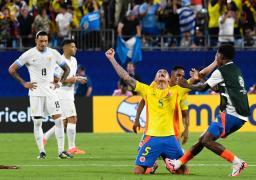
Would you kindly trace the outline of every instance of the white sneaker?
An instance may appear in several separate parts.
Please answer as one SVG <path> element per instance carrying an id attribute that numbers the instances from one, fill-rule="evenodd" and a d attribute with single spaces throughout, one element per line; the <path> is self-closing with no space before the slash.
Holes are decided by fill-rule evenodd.
<path id="1" fill-rule="evenodd" d="M 167 170 L 168 170 L 172 173 L 175 173 L 176 170 L 179 169 L 182 164 L 179 160 L 172 160 L 167 158 L 165 159 L 165 163 Z"/>
<path id="2" fill-rule="evenodd" d="M 233 169 L 231 175 L 232 176 L 238 176 L 244 169 L 248 167 L 248 164 L 244 161 L 241 160 L 239 163 L 233 164 Z"/>

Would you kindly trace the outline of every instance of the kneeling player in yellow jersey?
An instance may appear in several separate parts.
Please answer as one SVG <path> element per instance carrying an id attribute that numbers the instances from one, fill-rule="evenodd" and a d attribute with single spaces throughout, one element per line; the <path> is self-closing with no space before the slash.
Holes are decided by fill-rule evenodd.
<path id="1" fill-rule="evenodd" d="M 181 66 L 176 66 L 172 69 L 170 78 L 169 85 L 173 90 L 178 92 L 176 99 L 177 99 L 174 111 L 173 126 L 174 124 L 174 132 L 177 139 L 183 138 L 182 140 L 182 144 L 185 144 L 187 142 L 189 129 L 188 130 L 189 124 L 188 107 L 188 103 L 187 96 L 190 89 L 184 88 L 181 87 L 177 85 L 177 79 L 184 78 L 185 76 L 185 71 L 183 67 Z M 139 121 L 140 115 L 144 107 L 145 103 L 144 99 L 142 99 L 139 103 L 135 120 L 133 127 L 134 132 L 137 133 L 137 129 L 140 129 L 140 123 Z M 207 75 L 212 72 L 217 65 L 216 61 L 215 61 L 207 67 L 200 71 L 200 75 L 203 77 Z M 158 166 L 156 162 L 153 167 L 147 169 L 146 172 L 149 173 L 153 174 Z M 199 79 L 198 74 L 194 74 L 196 75 L 194 77 L 187 80 L 191 83 L 193 83 Z M 188 174 L 188 170 L 185 166 L 185 169 L 178 169 L 181 171 L 176 171 L 177 174 L 183 173 Z M 183 124 L 184 129 L 182 133 L 180 135 L 180 123 L 181 119 Z M 143 143 L 144 139 L 144 133 L 141 141 L 139 147 L 140 148 Z M 152 87 L 156 85 L 157 84 L 153 81 L 151 84 Z M 197 73 L 197 72 L 192 69 L 191 73 Z"/>
<path id="2" fill-rule="evenodd" d="M 136 159 L 136 164 L 134 170 L 134 174 L 145 174 L 147 168 L 152 166 L 159 156 L 166 158 L 176 159 L 182 156 L 183 152 L 179 143 L 175 137 L 173 125 L 173 121 L 169 121 L 174 118 L 174 109 L 176 101 L 177 92 L 171 89 L 168 84 L 169 80 L 169 76 L 168 72 L 164 69 L 160 69 L 156 74 L 155 79 L 156 83 L 156 87 L 151 87 L 136 80 L 129 76 L 129 75 L 116 61 L 114 57 L 114 49 L 109 49 L 106 53 L 107 57 L 113 66 L 119 76 L 124 80 L 137 92 L 144 98 L 147 110 L 147 114 L 146 127 L 145 135 L 146 135 L 144 143 L 140 150 Z"/>

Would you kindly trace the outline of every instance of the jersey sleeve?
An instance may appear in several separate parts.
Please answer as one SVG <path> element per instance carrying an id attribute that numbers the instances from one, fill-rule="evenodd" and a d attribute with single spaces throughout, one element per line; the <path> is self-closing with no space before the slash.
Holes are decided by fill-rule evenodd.
<path id="1" fill-rule="evenodd" d="M 224 80 L 219 70 L 218 69 L 214 71 L 211 76 L 206 82 L 210 87 L 213 87 L 220 83 L 224 81 Z"/>
<path id="2" fill-rule="evenodd" d="M 27 63 L 28 63 L 28 54 L 29 53 L 25 52 L 15 61 L 15 64 L 19 66 L 20 67 L 21 67 Z"/>
<path id="3" fill-rule="evenodd" d="M 56 61 L 57 64 L 61 67 L 65 65 L 66 63 L 63 59 L 61 55 L 57 50 L 53 50 L 54 52 L 54 57 Z"/>
<path id="4" fill-rule="evenodd" d="M 149 89 L 149 86 L 138 81 L 136 81 L 136 86 L 134 91 L 138 92 L 140 96 L 141 95 L 143 98 L 146 97 L 148 89 Z"/>
<path id="5" fill-rule="evenodd" d="M 63 71 L 60 67 L 56 65 L 54 75 L 54 77 L 59 78 L 61 78 L 63 74 Z"/>

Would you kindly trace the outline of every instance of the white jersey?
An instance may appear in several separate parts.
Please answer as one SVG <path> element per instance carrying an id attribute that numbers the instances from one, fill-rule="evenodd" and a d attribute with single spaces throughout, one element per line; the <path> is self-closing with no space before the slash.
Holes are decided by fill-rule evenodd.
<path id="1" fill-rule="evenodd" d="M 34 47 L 23 53 L 15 62 L 19 67 L 21 67 L 25 64 L 28 69 L 30 77 L 30 82 L 34 82 L 37 83 L 37 88 L 33 90 L 29 90 L 29 96 L 57 96 L 56 91 L 53 87 L 54 75 L 56 64 L 60 66 L 62 66 L 66 63 L 62 59 L 60 54 L 58 51 L 48 47 L 42 52 L 38 51 L 36 47 Z"/>
<path id="2" fill-rule="evenodd" d="M 62 83 L 64 84 L 59 88 L 57 89 L 57 93 L 60 100 L 70 100 L 74 101 L 74 92 L 75 84 L 66 83 Z M 72 77 L 76 76 L 77 66 L 77 61 L 75 57 L 71 56 L 71 59 L 67 59 L 63 54 L 62 56 L 62 60 L 66 62 L 66 63 L 70 68 L 70 72 L 67 78 L 67 79 Z M 63 70 L 60 67 L 56 67 L 55 77 L 56 75 L 59 79 L 63 74 Z"/>
<path id="3" fill-rule="evenodd" d="M 212 73 L 211 77 L 205 82 L 211 87 L 215 87 L 213 86 L 219 85 L 223 87 L 226 87 L 225 83 L 220 71 L 217 69 Z M 226 89 L 225 92 L 226 93 L 221 94 L 227 98 L 227 103 L 226 110 L 227 114 L 233 115 L 234 116 L 245 121 L 248 121 L 248 117 L 246 117 L 242 116 L 237 113 L 235 108 L 234 105 L 233 105 L 228 93 Z"/>

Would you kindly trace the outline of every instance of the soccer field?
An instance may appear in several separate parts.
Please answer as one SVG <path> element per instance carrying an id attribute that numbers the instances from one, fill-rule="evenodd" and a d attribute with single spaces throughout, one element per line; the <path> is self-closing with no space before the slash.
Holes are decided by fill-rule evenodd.
<path id="1" fill-rule="evenodd" d="M 55 138 L 50 139 L 46 145 L 47 157 L 45 160 L 37 160 L 38 151 L 35 143 L 33 133 L 30 134 L 0 134 L 0 164 L 9 165 L 17 165 L 21 168 L 17 170 L 0 170 L 0 179 L 88 179 L 105 179 L 109 180 L 116 179 L 124 180 L 129 179 L 187 179 L 222 179 L 233 178 L 228 176 L 231 171 L 231 164 L 230 164 L 206 149 L 194 159 L 189 164 L 191 174 L 187 176 L 181 175 L 173 175 L 168 172 L 163 165 L 163 160 L 158 160 L 159 167 L 155 175 L 134 175 L 132 172 L 137 151 L 137 146 L 140 139 L 141 135 L 131 134 L 89 134 L 81 133 L 77 135 L 77 146 L 88 151 L 85 155 L 76 156 L 72 159 L 57 159 L 57 147 Z M 237 179 L 256 179 L 256 158 L 255 154 L 256 146 L 256 138 L 255 133 L 236 133 L 225 140 L 220 140 L 220 142 L 235 153 L 240 157 L 248 162 L 249 166 Z M 188 144 L 183 148 L 188 149 L 199 137 L 199 133 L 191 133 Z"/>

